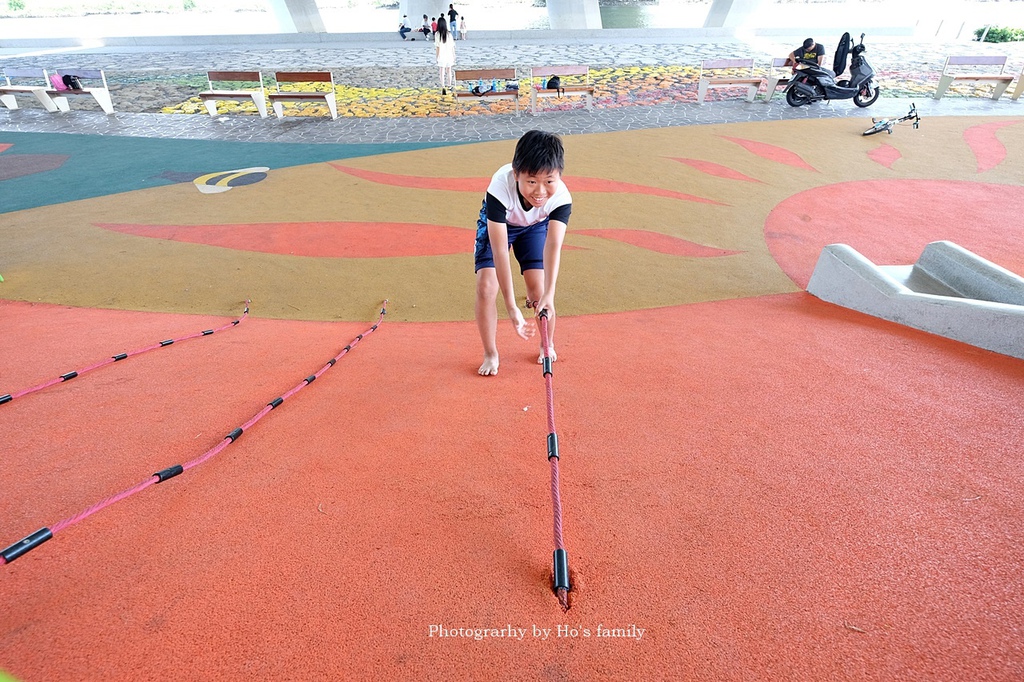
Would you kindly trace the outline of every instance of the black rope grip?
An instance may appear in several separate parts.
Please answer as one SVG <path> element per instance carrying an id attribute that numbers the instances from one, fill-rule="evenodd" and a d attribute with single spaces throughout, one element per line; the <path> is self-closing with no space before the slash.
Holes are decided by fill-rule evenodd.
<path id="1" fill-rule="evenodd" d="M 62 375 L 61 376 L 62 381 L 67 381 L 74 378 L 78 376 L 77 371 L 73 371 Z"/>
<path id="2" fill-rule="evenodd" d="M 155 473 L 154 475 L 159 478 L 158 483 L 162 482 L 173 477 L 183 473 L 184 470 L 182 465 L 175 465 L 164 470 Z"/>
<path id="3" fill-rule="evenodd" d="M 273 409 L 282 404 L 283 402 L 283 398 L 281 397 L 277 397 L 269 403 L 267 404 Z"/>
<path id="4" fill-rule="evenodd" d="M 202 333 L 203 336 L 208 335 L 210 335 L 214 333 L 214 330 L 204 330 Z"/>
<path id="5" fill-rule="evenodd" d="M 161 341 L 160 343 L 161 348 L 162 347 L 170 345 L 174 343 L 174 339 L 167 339 L 169 340 Z"/>
<path id="6" fill-rule="evenodd" d="M 557 434 L 551 432 L 547 437 L 547 444 L 548 458 L 549 462 L 553 458 L 557 460 L 561 459 L 559 456 Z"/>
<path id="7" fill-rule="evenodd" d="M 1 396 L 0 397 L 0 404 L 3 404 L 11 401 L 13 398 L 11 394 L 6 394 Z"/>
<path id="8" fill-rule="evenodd" d="M 125 359 L 129 356 L 128 355 L 127 353 L 123 353 L 113 356 L 113 359 L 115 362 L 121 360 Z"/>
<path id="9" fill-rule="evenodd" d="M 316 380 L 316 375 L 310 375 L 305 379 L 306 385 L 308 385 L 312 383 Z"/>
<path id="10" fill-rule="evenodd" d="M 42 528 L 21 540 L 11 545 L 0 552 L 4 559 L 8 564 L 53 537 L 52 532 L 47 528 Z"/>
<path id="11" fill-rule="evenodd" d="M 553 375 L 551 358 L 548 356 L 543 357 L 543 376 Z"/>
<path id="12" fill-rule="evenodd" d="M 241 435 L 242 435 L 243 431 L 241 428 L 237 428 L 225 437 L 228 438 L 233 442 Z"/>
<path id="13" fill-rule="evenodd" d="M 560 589 L 564 589 L 567 591 L 571 591 L 569 576 L 568 561 L 566 550 L 562 549 L 556 549 L 553 554 L 554 572 L 554 576 L 553 585 L 556 592 Z"/>

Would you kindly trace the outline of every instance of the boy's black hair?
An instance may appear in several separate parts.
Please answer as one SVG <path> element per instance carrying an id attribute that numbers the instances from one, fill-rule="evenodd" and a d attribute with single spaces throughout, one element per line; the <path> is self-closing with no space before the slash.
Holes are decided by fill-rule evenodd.
<path id="1" fill-rule="evenodd" d="M 564 171 L 564 150 L 562 142 L 558 135 L 540 130 L 531 130 L 522 136 L 516 146 L 512 163 L 513 170 L 517 173 L 525 173 L 533 175 L 556 170 L 560 173 Z"/>
<path id="2" fill-rule="evenodd" d="M 808 50 L 812 49 L 816 44 L 813 38 L 807 38 L 803 43 L 803 49 Z"/>

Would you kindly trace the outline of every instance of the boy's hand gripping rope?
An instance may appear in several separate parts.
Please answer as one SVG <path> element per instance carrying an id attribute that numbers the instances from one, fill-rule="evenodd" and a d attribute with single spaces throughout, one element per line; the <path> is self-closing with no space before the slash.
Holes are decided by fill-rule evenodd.
<path id="1" fill-rule="evenodd" d="M 110 505 L 128 497 L 150 486 L 170 479 L 210 459 L 229 445 L 264 416 L 324 373 L 353 348 L 360 340 L 374 331 L 381 324 L 386 313 L 387 299 L 382 304 L 378 320 L 366 331 L 358 335 L 355 339 L 314 374 L 307 377 L 291 390 L 269 402 L 264 408 L 247 422 L 224 437 L 217 445 L 198 457 L 183 464 L 178 464 L 158 472 L 135 486 L 95 504 L 78 514 L 60 521 L 50 527 L 44 527 L 0 551 L 0 565 L 8 564 L 50 539 L 58 532 L 80 521 Z"/>
<path id="2" fill-rule="evenodd" d="M 554 420 L 553 384 L 548 329 L 547 310 L 541 310 L 538 316 L 544 355 L 543 360 L 543 373 L 546 385 L 547 417 L 548 426 L 547 447 L 548 459 L 551 466 L 551 491 L 554 515 L 554 519 L 553 588 L 564 611 L 570 608 L 568 594 L 571 589 L 567 554 L 564 547 L 562 529 L 562 515 L 559 485 L 559 458 L 558 443 Z"/>
<path id="3" fill-rule="evenodd" d="M 85 368 L 63 374 L 58 377 L 35 386 L 11 393 L 0 395 L 0 405 L 6 403 L 30 393 L 42 390 L 54 385 L 68 381 L 81 375 L 104 366 L 111 364 L 148 351 L 168 346 L 186 340 L 203 336 L 208 336 L 220 331 L 236 326 L 246 319 L 249 313 L 249 306 L 250 300 L 246 300 L 245 308 L 241 317 L 216 329 L 209 329 L 178 338 L 165 340 L 136 350 L 111 356 Z"/>

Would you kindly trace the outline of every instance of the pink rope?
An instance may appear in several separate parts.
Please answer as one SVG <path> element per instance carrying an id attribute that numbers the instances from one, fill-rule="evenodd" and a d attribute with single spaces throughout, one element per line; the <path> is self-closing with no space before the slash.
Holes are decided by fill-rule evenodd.
<path id="1" fill-rule="evenodd" d="M 130 488 L 93 505 L 80 513 L 57 522 L 49 530 L 51 536 L 76 523 L 109 506 L 149 487 L 201 464 L 215 456 L 233 442 L 245 431 L 257 423 L 260 419 L 325 372 L 344 356 L 363 338 L 376 330 L 383 320 L 386 311 L 387 299 L 382 306 L 378 320 L 366 331 L 359 335 L 347 346 L 330 360 L 315 374 L 305 379 L 285 394 L 269 403 L 248 421 L 220 441 L 213 447 L 198 457 L 183 464 L 159 472 Z M 5 557 L 0 554 L 0 565 L 9 563 Z"/>
<path id="2" fill-rule="evenodd" d="M 51 528 L 52 533 L 56 533 L 76 523 L 109 506 L 134 494 L 158 482 L 158 478 L 154 475 L 142 482 L 130 488 L 93 505 L 87 509 L 73 516 L 69 517 L 54 524 Z"/>
<path id="3" fill-rule="evenodd" d="M 11 393 L 6 401 L 0 399 L 0 404 L 14 400 L 28 394 L 33 393 L 82 375 L 86 373 L 124 359 L 179 342 L 203 336 L 207 336 L 235 326 L 245 320 L 249 313 L 249 300 L 247 300 L 242 316 L 236 320 L 215 329 L 198 332 L 178 338 L 156 343 L 149 346 L 106 358 L 102 360 L 77 371 L 68 373 L 35 386 Z"/>

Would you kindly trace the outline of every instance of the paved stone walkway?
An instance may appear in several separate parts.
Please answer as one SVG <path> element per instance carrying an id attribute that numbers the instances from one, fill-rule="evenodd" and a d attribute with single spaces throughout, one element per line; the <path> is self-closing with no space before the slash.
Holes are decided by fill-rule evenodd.
<path id="1" fill-rule="evenodd" d="M 829 117 L 867 118 L 903 114 L 913 100 L 923 115 L 1022 115 L 1024 98 L 1014 103 L 1007 93 L 998 103 L 964 85 L 938 102 L 930 97 L 947 54 L 1007 54 L 1009 72 L 1019 73 L 1024 64 L 1024 44 L 910 42 L 905 38 L 867 39 L 869 59 L 879 75 L 883 96 L 871 109 L 859 109 L 847 100 L 792 109 L 778 95 L 770 102 L 745 103 L 739 94 L 711 91 L 716 101 L 696 105 L 696 78 L 701 59 L 728 56 L 752 56 L 761 64 L 792 49 L 793 40 L 721 41 L 667 40 L 662 36 L 645 43 L 635 38 L 619 39 L 611 32 L 601 39 L 578 40 L 550 38 L 464 41 L 457 44 L 460 68 L 515 66 L 523 73 L 537 64 L 583 63 L 591 65 L 598 92 L 594 110 L 583 110 L 577 98 L 545 102 L 546 113 L 515 115 L 508 101 L 464 107 L 440 95 L 432 45 L 421 41 L 377 40 L 320 46 L 282 44 L 271 47 L 197 44 L 182 48 L 135 47 L 78 49 L 42 54 L 3 52 L 0 66 L 105 69 L 118 114 L 105 117 L 91 101 L 73 102 L 71 114 L 49 115 L 29 101 L 19 111 L 0 110 L 0 130 L 108 134 L 152 137 L 295 142 L 406 142 L 507 139 L 538 125 L 565 134 L 737 121 Z M 200 112 L 195 93 L 206 86 L 204 71 L 210 69 L 261 71 L 331 69 L 339 86 L 340 119 L 333 121 L 314 109 L 279 120 L 234 113 L 210 117 Z"/>

